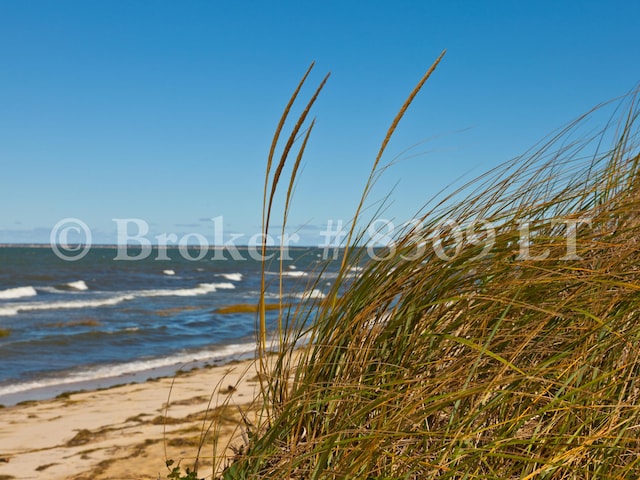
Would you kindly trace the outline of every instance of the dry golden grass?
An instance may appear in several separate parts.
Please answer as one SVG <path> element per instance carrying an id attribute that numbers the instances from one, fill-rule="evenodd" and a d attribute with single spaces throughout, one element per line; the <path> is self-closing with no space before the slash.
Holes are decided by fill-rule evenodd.
<path id="1" fill-rule="evenodd" d="M 261 357 L 263 417 L 240 456 L 223 473 L 221 478 L 328 479 L 346 478 L 381 479 L 635 479 L 640 473 L 640 219 L 637 90 L 617 102 L 602 106 L 568 126 L 540 146 L 473 181 L 423 211 L 420 221 L 399 232 L 391 246 L 376 253 L 384 258 L 367 262 L 360 276 L 347 284 L 347 272 L 368 258 L 361 231 L 351 230 L 339 277 L 327 302 L 307 299 L 304 307 L 282 312 L 276 357 Z M 272 198 L 286 159 L 318 90 L 291 135 L 271 184 L 265 183 L 265 233 L 268 229 Z M 404 104 L 383 143 L 356 214 L 356 220 L 380 169 L 379 160 L 403 113 L 440 60 L 439 58 Z M 610 107 L 615 113 L 601 131 L 585 133 L 584 124 Z M 267 333 L 262 319 L 257 339 L 264 354 Z M 304 336 L 304 348 L 298 360 L 293 362 L 293 351 Z M 273 157 L 284 119 L 279 126 L 269 158 Z M 285 110 L 285 120 L 299 89 Z"/>

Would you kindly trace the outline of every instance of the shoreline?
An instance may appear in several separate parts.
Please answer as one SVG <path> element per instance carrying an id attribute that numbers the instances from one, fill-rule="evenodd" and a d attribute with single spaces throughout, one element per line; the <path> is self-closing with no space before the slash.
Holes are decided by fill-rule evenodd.
<path id="1" fill-rule="evenodd" d="M 175 363 L 146 368 L 123 373 L 109 374 L 92 378 L 83 378 L 76 380 L 71 377 L 52 377 L 49 385 L 46 378 L 29 382 L 18 382 L 17 386 L 33 384 L 31 388 L 27 387 L 19 391 L 0 394 L 0 407 L 11 407 L 25 402 L 50 400 L 71 393 L 101 390 L 118 386 L 136 383 L 143 383 L 151 380 L 179 375 L 196 369 L 223 366 L 239 361 L 249 360 L 255 356 L 255 348 L 252 342 L 250 351 L 241 349 L 234 353 L 223 352 L 229 346 L 225 345 L 218 346 L 220 351 L 212 350 L 209 358 L 195 359 L 187 362 L 179 360 Z M 112 366 L 108 365 L 94 368 L 118 368 L 118 365 Z M 244 345 L 230 345 L 234 347 L 244 347 Z M 10 385 L 4 385 L 0 390 L 8 387 Z M 197 351 L 192 355 L 197 356 Z"/>
<path id="2" fill-rule="evenodd" d="M 223 365 L 195 368 L 180 374 L 96 390 L 65 393 L 53 399 L 28 401 L 0 409 L 0 479 L 40 479 L 44 476 L 51 480 L 105 480 L 109 479 L 154 480 L 165 478 L 169 472 L 165 464 L 165 457 L 181 463 L 183 467 L 192 465 L 202 429 L 215 416 L 221 419 L 221 431 L 217 432 L 218 456 L 233 457 L 233 451 L 224 449 L 228 441 L 242 443 L 242 415 L 254 410 L 252 406 L 260 391 L 260 387 L 254 360 L 234 360 Z M 202 450 L 199 470 L 205 476 L 212 473 L 213 437 L 208 437 Z"/>

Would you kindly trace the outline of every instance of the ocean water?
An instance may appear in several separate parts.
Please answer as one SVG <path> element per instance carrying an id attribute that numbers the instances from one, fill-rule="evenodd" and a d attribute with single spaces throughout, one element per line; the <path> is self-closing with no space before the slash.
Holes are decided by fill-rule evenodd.
<path id="1" fill-rule="evenodd" d="M 6 334 L 0 336 L 0 404 L 10 405 L 23 400 L 47 398 L 65 391 L 106 386 L 170 374 L 183 367 L 218 364 L 255 355 L 255 313 L 216 313 L 217 308 L 240 304 L 256 304 L 259 298 L 261 263 L 247 250 L 238 249 L 242 258 L 233 259 L 228 252 L 210 250 L 202 259 L 194 261 L 175 248 L 159 253 L 156 249 L 147 258 L 133 261 L 116 260 L 116 248 L 94 248 L 81 260 L 71 262 L 60 259 L 47 247 L 1 247 L 0 252 L 0 330 Z M 290 303 L 306 296 L 323 297 L 335 277 L 338 261 L 327 263 L 318 249 L 292 248 L 283 262 L 285 296 Z M 272 260 L 266 262 L 268 287 L 267 300 L 277 301 L 279 256 L 274 249 Z M 273 328 L 277 319 L 277 311 L 267 312 L 268 327 Z M 315 289 L 309 287 L 322 267 L 322 273 Z M 129 247 L 128 256 L 137 254 Z"/>

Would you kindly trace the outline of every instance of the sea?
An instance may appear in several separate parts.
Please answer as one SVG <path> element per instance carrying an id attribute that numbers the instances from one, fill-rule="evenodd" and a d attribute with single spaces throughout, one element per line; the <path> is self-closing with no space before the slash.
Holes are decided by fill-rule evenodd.
<path id="1" fill-rule="evenodd" d="M 255 249 L 237 247 L 235 251 L 215 249 L 197 252 L 169 248 L 147 252 L 127 251 L 127 260 L 119 259 L 117 247 L 93 247 L 82 259 L 71 261 L 61 257 L 49 246 L 0 246 L 0 405 L 8 406 L 24 401 L 51 398 L 65 392 L 101 388 L 175 374 L 178 370 L 226 363 L 236 360 L 254 357 L 256 349 L 256 314 L 233 306 L 259 303 L 261 271 L 264 262 L 267 282 L 266 302 L 278 302 L 281 277 L 284 302 L 295 303 L 304 298 L 323 298 L 335 277 L 340 263 L 326 259 L 319 248 L 290 248 L 283 254 L 276 249 L 268 250 L 263 260 Z M 267 311 L 267 327 L 272 332 L 277 324 L 278 311 Z"/>

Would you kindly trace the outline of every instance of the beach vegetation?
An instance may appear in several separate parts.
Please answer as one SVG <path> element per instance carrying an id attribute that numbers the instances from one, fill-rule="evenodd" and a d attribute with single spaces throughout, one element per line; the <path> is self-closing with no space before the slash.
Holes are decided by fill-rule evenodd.
<path id="1" fill-rule="evenodd" d="M 170 470 L 170 472 L 167 477 L 170 480 L 198 480 L 197 472 L 192 470 L 188 466 L 185 470 L 185 473 L 183 474 L 179 463 L 173 467 L 175 461 L 171 460 L 167 460 L 166 465 Z"/>
<path id="2" fill-rule="evenodd" d="M 215 309 L 212 313 L 221 314 L 253 313 L 257 313 L 259 310 L 259 305 L 256 303 L 251 304 L 247 303 L 241 303 L 243 304 L 238 304 L 223 306 Z M 263 304 L 264 311 L 271 311 L 280 310 L 285 308 L 289 308 L 292 304 L 287 303 L 283 304 Z"/>
<path id="3" fill-rule="evenodd" d="M 440 62 L 442 55 L 429 69 L 394 118 L 367 179 L 342 254 L 340 270 L 327 299 L 304 298 L 304 307 L 281 310 L 277 333 L 266 332 L 264 294 L 257 305 L 261 415 L 232 462 L 217 459 L 212 476 L 226 480 L 254 478 L 293 479 L 529 479 L 636 478 L 640 469 L 640 264 L 640 156 L 638 146 L 638 90 L 592 110 L 520 156 L 426 204 L 414 221 L 395 234 L 385 251 L 370 259 L 361 224 L 373 185 L 387 166 L 381 162 L 390 138 L 415 96 Z M 307 72 L 287 105 L 270 150 L 265 187 L 264 233 L 268 233 L 274 192 L 288 171 L 286 213 L 301 159 L 314 122 L 304 122 L 327 78 L 320 83 L 287 137 L 278 163 L 274 153 L 291 109 L 308 77 Z M 348 274 L 361 266 L 356 280 Z"/>
<path id="4" fill-rule="evenodd" d="M 73 438 L 66 442 L 66 447 L 73 447 L 77 446 L 84 445 L 90 442 L 96 437 L 96 433 L 92 432 L 87 429 L 80 429 Z"/>
<path id="5" fill-rule="evenodd" d="M 84 389 L 81 389 L 77 390 L 73 390 L 65 391 L 59 394 L 54 398 L 58 399 L 69 399 L 74 395 L 82 393 L 84 393 L 87 391 Z"/>

